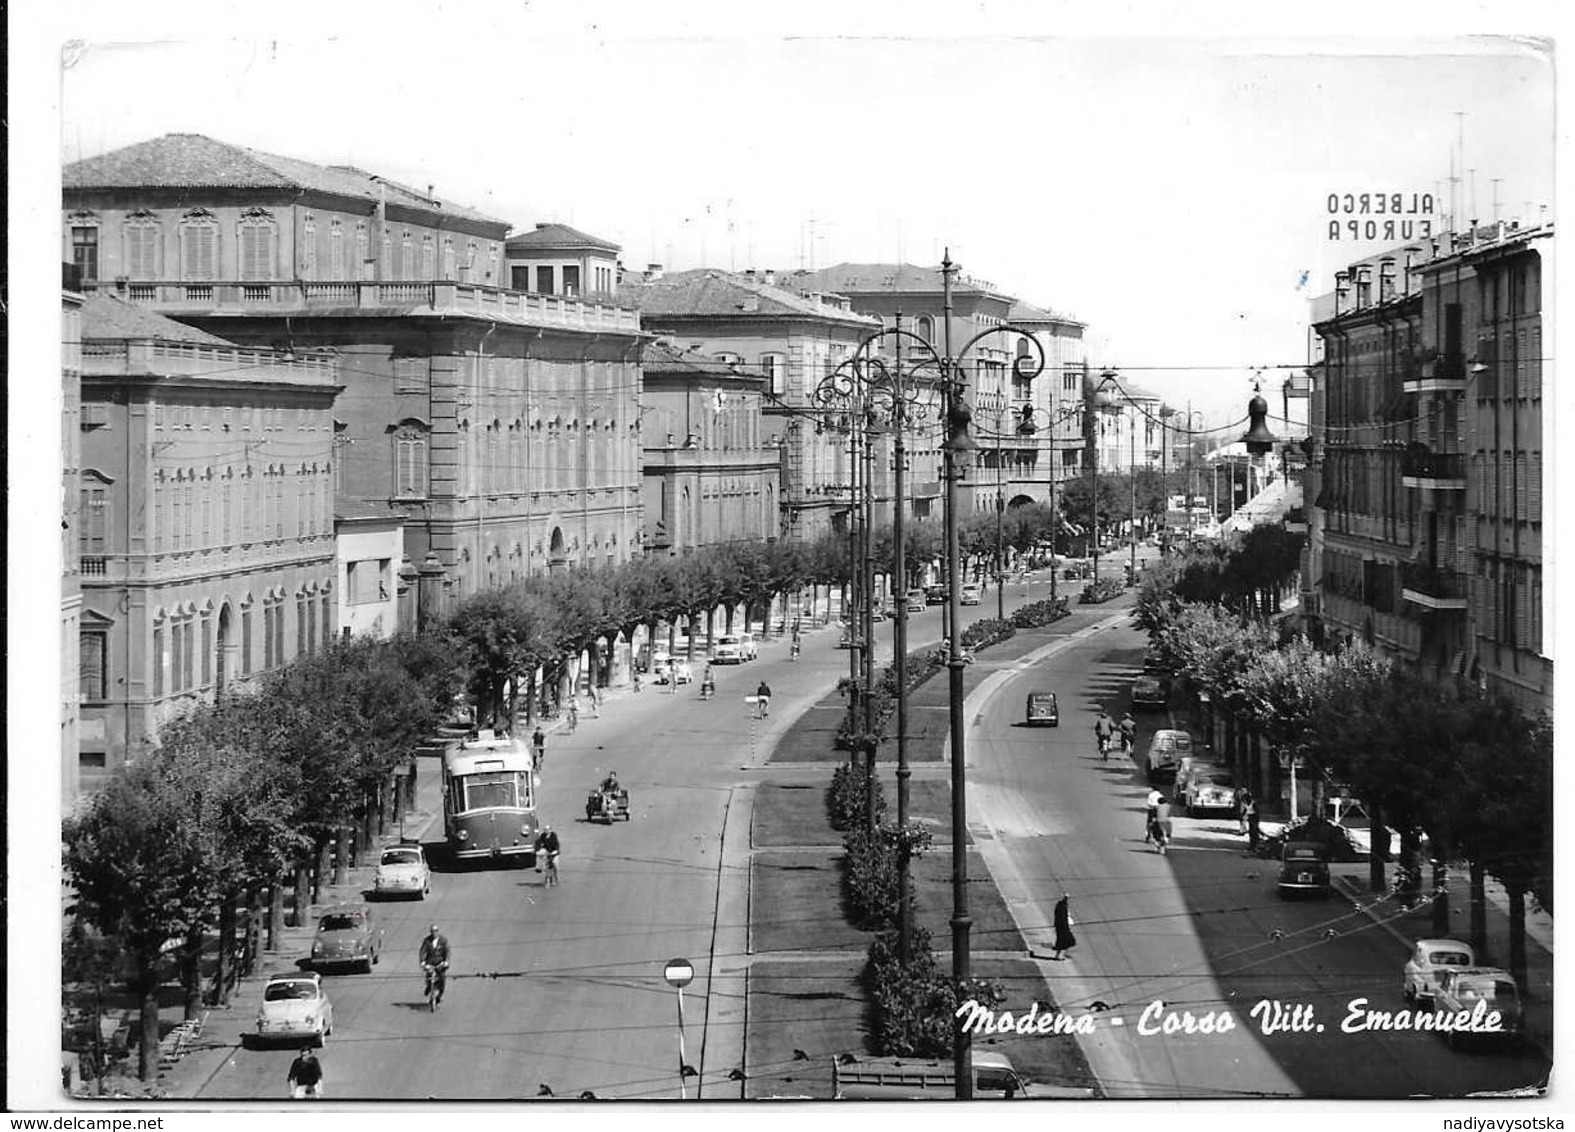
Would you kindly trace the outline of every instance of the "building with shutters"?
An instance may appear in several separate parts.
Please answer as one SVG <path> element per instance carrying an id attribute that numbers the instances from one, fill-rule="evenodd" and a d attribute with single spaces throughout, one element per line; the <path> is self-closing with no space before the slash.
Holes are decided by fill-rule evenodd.
<path id="1" fill-rule="evenodd" d="M 118 764 L 147 752 L 163 721 L 228 688 L 325 646 L 335 636 L 336 602 L 332 475 L 337 362 L 329 353 L 248 350 L 113 297 L 92 294 L 83 301 L 79 501 L 76 535 L 82 600 L 79 628 L 80 770 L 84 790 Z"/>
<path id="2" fill-rule="evenodd" d="M 639 552 L 641 453 L 638 425 L 640 328 L 637 312 L 565 293 L 556 260 L 551 293 L 515 290 L 502 275 L 508 223 L 354 167 L 324 166 L 189 134 L 170 135 L 73 163 L 63 170 L 65 251 L 82 269 L 87 286 L 252 348 L 288 350 L 335 349 L 344 391 L 335 408 L 334 488 L 346 513 L 388 515 L 404 526 L 404 560 L 443 578 L 423 612 L 436 617 L 453 600 L 529 574 L 620 562 Z"/>
<path id="3" fill-rule="evenodd" d="M 82 296 L 74 290 L 76 284 L 71 270 L 66 271 L 68 289 L 62 292 L 62 337 L 61 426 L 62 430 L 61 535 L 61 795 L 63 808 L 68 810 L 79 795 L 80 733 L 80 632 L 82 601 L 78 541 L 81 437 Z"/>
<path id="4" fill-rule="evenodd" d="M 1431 678 L 1462 680 L 1514 698 L 1533 710 L 1552 707 L 1552 659 L 1544 628 L 1542 463 L 1542 285 L 1553 253 L 1552 225 L 1529 229 L 1502 223 L 1380 253 L 1336 274 L 1336 291 L 1315 301 L 1314 326 L 1324 354 L 1310 369 L 1312 460 L 1308 468 L 1310 608 L 1329 630 L 1362 639 Z"/>
<path id="5" fill-rule="evenodd" d="M 759 444 L 781 452 L 777 529 L 783 537 L 808 542 L 846 527 L 851 477 L 847 439 L 826 426 L 827 417 L 814 400 L 815 387 L 852 354 L 867 335 L 880 328 L 877 320 L 854 313 L 844 299 L 777 286 L 775 273 L 730 273 L 707 268 L 666 275 L 654 268 L 639 279 L 626 274 L 619 300 L 638 306 L 645 329 L 666 336 L 683 355 L 698 353 L 762 376 L 763 418 Z"/>
<path id="6" fill-rule="evenodd" d="M 642 424 L 645 452 L 645 543 L 648 553 L 678 555 L 703 546 L 737 540 L 773 542 L 779 537 L 781 519 L 778 504 L 782 448 L 763 442 L 763 391 L 769 378 L 757 368 L 718 360 L 698 349 L 679 350 L 665 339 L 649 344 L 643 356 L 644 403 Z"/>

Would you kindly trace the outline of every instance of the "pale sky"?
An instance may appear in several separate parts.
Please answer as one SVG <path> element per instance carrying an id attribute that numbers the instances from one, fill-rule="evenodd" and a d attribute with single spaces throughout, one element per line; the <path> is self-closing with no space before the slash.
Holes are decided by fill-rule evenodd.
<path id="1" fill-rule="evenodd" d="M 1091 360 L 1130 368 L 1127 376 L 1172 400 L 1241 415 L 1253 368 L 1306 361 L 1307 295 L 1327 290 L 1332 271 L 1382 245 L 1327 240 L 1329 192 L 1434 193 L 1447 209 L 1450 158 L 1464 124 L 1464 169 L 1475 169 L 1475 207 L 1463 172 L 1461 213 L 1491 219 L 1495 177 L 1502 216 L 1535 216 L 1552 201 L 1553 77 L 1551 50 L 1523 40 L 1051 39 L 966 20 L 949 37 L 795 36 L 757 23 L 700 37 L 638 25 L 567 28 L 516 15 L 443 21 L 434 36 L 407 22 L 375 34 L 310 35 L 306 26 L 227 39 L 195 38 L 196 25 L 153 43 L 90 35 L 63 70 L 62 157 L 68 161 L 171 132 L 189 132 L 322 163 L 352 163 L 527 227 L 556 219 L 620 243 L 626 266 L 795 268 L 858 260 L 937 264 L 946 245 L 967 272 L 1011 294 L 1087 321 Z"/>
<path id="2" fill-rule="evenodd" d="M 556 219 L 621 243 L 626 266 L 792 268 L 855 260 L 937 264 L 944 246 L 971 276 L 1087 322 L 1091 360 L 1219 421 L 1243 416 L 1254 368 L 1305 362 L 1309 297 L 1330 288 L 1333 271 L 1380 248 L 1325 239 L 1329 192 L 1443 193 L 1462 111 L 1465 168 L 1477 170 L 1462 210 L 1489 221 L 1496 178 L 1501 216 L 1535 220 L 1553 200 L 1554 99 L 1551 39 L 1560 28 L 1554 1 L 1322 0 L 1287 18 L 1260 0 L 1185 5 L 1164 0 L 798 0 L 764 5 L 706 0 L 518 0 L 488 4 L 400 0 L 22 1 L 8 5 L 9 318 L 9 828 L 13 850 L 8 892 L 13 940 L 37 937 L 37 955 L 10 965 L 11 1019 L 53 1019 L 59 1003 L 53 929 L 58 920 L 56 672 L 59 503 L 58 308 L 59 163 L 172 132 L 189 132 L 322 163 L 352 163 L 526 227 Z M 15 1107 L 53 1105 L 51 1043 L 13 1042 L 8 1072 Z M 1549 429 L 1571 396 L 1550 381 Z"/>

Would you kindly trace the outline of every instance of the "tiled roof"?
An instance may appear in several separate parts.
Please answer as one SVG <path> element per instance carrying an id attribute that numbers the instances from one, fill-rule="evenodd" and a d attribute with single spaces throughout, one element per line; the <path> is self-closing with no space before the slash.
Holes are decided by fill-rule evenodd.
<path id="1" fill-rule="evenodd" d="M 1045 308 L 1041 308 L 1021 300 L 1015 300 L 1007 316 L 1010 321 L 1027 322 L 1037 322 L 1054 321 L 1080 326 L 1085 325 L 1077 320 Z"/>
<path id="2" fill-rule="evenodd" d="M 760 377 L 732 363 L 725 362 L 692 348 L 681 350 L 665 339 L 657 339 L 648 345 L 642 355 L 642 368 L 646 373 L 669 374 L 702 374 L 721 377 Z"/>
<path id="3" fill-rule="evenodd" d="M 791 277 L 796 284 L 810 290 L 846 294 L 889 291 L 922 292 L 940 292 L 943 288 L 940 268 L 920 267 L 909 264 L 866 264 L 844 263 L 815 271 L 797 271 Z M 999 293 L 991 286 L 958 274 L 952 283 L 954 292 Z"/>
<path id="4" fill-rule="evenodd" d="M 616 252 L 622 250 L 618 245 L 582 232 L 569 226 L 557 223 L 539 222 L 532 231 L 509 237 L 506 243 L 506 249 L 527 248 L 596 248 Z"/>
<path id="5" fill-rule="evenodd" d="M 87 339 L 114 340 L 129 339 L 153 339 L 230 347 L 235 343 L 179 322 L 116 297 L 95 293 L 85 297 L 82 306 L 82 338 Z"/>
<path id="6" fill-rule="evenodd" d="M 507 222 L 452 203 L 437 201 L 412 188 L 351 166 L 324 166 L 294 158 L 270 154 L 195 134 L 170 134 L 68 164 L 61 175 L 64 189 L 113 188 L 236 188 L 309 189 L 370 201 L 381 199 L 415 208 L 506 227 Z"/>
<path id="7" fill-rule="evenodd" d="M 805 297 L 792 291 L 743 276 L 711 269 L 697 269 L 670 274 L 649 283 L 625 280 L 619 291 L 619 304 L 637 306 L 645 317 L 708 315 L 712 316 L 769 315 L 808 316 L 857 326 L 874 327 L 878 320 Z"/>

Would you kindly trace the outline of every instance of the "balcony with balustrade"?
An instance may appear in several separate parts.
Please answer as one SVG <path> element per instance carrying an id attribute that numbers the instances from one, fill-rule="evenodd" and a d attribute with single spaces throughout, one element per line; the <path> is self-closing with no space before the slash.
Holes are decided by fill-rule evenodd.
<path id="1" fill-rule="evenodd" d="M 1467 577 L 1455 570 L 1441 568 L 1423 563 L 1409 563 L 1401 566 L 1402 597 L 1405 601 L 1428 609 L 1465 611 L 1468 607 L 1469 590 Z"/>
<path id="2" fill-rule="evenodd" d="M 1467 380 L 1466 362 L 1461 354 L 1446 354 L 1438 356 L 1429 356 L 1416 359 L 1408 369 L 1401 386 L 1405 394 L 1443 393 L 1459 393 L 1465 391 Z"/>
<path id="3" fill-rule="evenodd" d="M 636 310 L 558 295 L 538 294 L 448 280 L 424 281 L 322 281 L 293 280 L 251 282 L 129 281 L 85 286 L 85 290 L 101 290 L 166 315 L 342 316 L 360 314 L 454 317 L 470 316 L 528 326 L 600 331 L 638 332 L 640 319 Z"/>
<path id="4" fill-rule="evenodd" d="M 1436 490 L 1464 491 L 1466 487 L 1465 455 L 1457 452 L 1437 452 L 1421 445 L 1412 445 L 1401 454 L 1401 478 L 1403 486 Z"/>

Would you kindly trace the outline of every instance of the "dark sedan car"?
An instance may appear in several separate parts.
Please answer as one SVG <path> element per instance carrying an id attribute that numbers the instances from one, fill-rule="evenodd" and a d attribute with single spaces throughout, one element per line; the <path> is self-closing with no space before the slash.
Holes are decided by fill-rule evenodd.
<path id="1" fill-rule="evenodd" d="M 1284 846 L 1277 888 L 1281 897 L 1306 893 L 1327 897 L 1331 891 L 1329 850 L 1323 845 L 1315 842 L 1289 842 Z"/>
<path id="2" fill-rule="evenodd" d="M 1025 723 L 1029 726 L 1058 726 L 1059 720 L 1057 698 L 1055 693 L 1050 691 L 1033 691 L 1027 695 Z"/>
<path id="3" fill-rule="evenodd" d="M 335 966 L 359 967 L 368 974 L 379 960 L 383 933 L 374 921 L 374 913 L 370 907 L 357 905 L 342 905 L 328 909 L 321 917 L 311 951 L 311 966 L 320 969 Z"/>
<path id="4" fill-rule="evenodd" d="M 925 588 L 925 601 L 927 605 L 944 605 L 948 599 L 947 586 L 935 584 Z"/>
<path id="5" fill-rule="evenodd" d="M 1167 689 L 1163 680 L 1158 677 L 1150 675 L 1140 675 L 1134 679 L 1131 692 L 1131 703 L 1134 710 L 1162 710 L 1168 705 Z"/>

